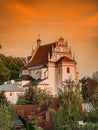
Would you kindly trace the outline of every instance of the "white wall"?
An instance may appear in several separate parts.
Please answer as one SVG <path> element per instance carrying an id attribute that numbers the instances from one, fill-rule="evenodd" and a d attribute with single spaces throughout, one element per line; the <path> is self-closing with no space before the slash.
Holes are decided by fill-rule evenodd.
<path id="1" fill-rule="evenodd" d="M 23 92 L 5 92 L 5 96 L 6 96 L 8 101 L 10 101 L 10 103 L 15 104 L 17 101 L 19 95 L 23 95 L 25 93 Z"/>
<path id="2" fill-rule="evenodd" d="M 56 67 L 56 71 L 55 82 L 56 82 L 55 85 L 57 89 L 58 92 L 58 90 L 61 86 L 62 80 L 62 68 L 61 64 Z"/>
<path id="3" fill-rule="evenodd" d="M 62 81 L 64 81 L 70 79 L 75 81 L 75 72 L 76 74 L 75 69 L 75 65 L 73 64 L 63 64 L 62 67 Z M 67 73 L 67 69 L 69 66 L 70 70 L 70 73 Z"/>
<path id="4" fill-rule="evenodd" d="M 49 78 L 48 76 L 49 80 L 49 87 L 51 88 L 52 92 L 53 95 L 57 95 L 57 91 L 56 80 L 56 68 L 54 63 L 53 62 L 49 62 L 48 67 Z"/>

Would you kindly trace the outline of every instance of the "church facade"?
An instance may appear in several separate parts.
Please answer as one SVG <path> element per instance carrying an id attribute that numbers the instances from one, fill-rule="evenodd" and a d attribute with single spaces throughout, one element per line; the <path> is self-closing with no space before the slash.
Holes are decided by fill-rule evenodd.
<path id="1" fill-rule="evenodd" d="M 23 75 L 27 75 L 31 77 L 32 77 L 33 81 L 32 82 L 32 86 L 35 86 L 42 89 L 47 91 L 51 94 L 53 95 L 57 95 L 58 91 L 58 88 L 60 88 L 63 81 L 71 79 L 70 80 L 78 81 L 78 76 L 77 67 L 76 69 L 77 64 L 73 56 L 71 49 L 71 47 L 69 47 L 67 41 L 63 41 L 65 40 L 61 37 L 60 37 L 57 42 L 49 43 L 51 44 L 41 45 L 41 41 L 39 38 L 37 41 L 37 49 L 32 51 L 32 55 L 27 58 L 27 61 L 23 69 L 21 74 Z"/>

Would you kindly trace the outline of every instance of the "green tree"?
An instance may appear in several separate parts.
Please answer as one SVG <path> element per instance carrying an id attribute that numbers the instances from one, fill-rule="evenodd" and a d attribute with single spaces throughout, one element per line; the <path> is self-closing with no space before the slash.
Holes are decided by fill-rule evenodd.
<path id="1" fill-rule="evenodd" d="M 80 81 L 82 84 L 82 94 L 84 102 L 86 102 L 91 103 L 93 107 L 92 106 L 92 111 L 88 112 L 90 113 L 85 113 L 84 118 L 88 121 L 98 122 L 98 115 L 97 117 L 98 113 L 98 86 L 97 77 L 97 73 L 93 73 L 93 74 L 92 78 L 88 77 L 85 77 L 80 80 Z"/>
<path id="2" fill-rule="evenodd" d="M 24 58 L 14 57 L 10 56 L 6 57 L 5 55 L 1 54 L 0 55 L 0 84 L 1 84 L 5 81 L 12 79 L 17 79 L 19 76 L 19 70 L 23 67 L 24 63 Z"/>
<path id="3" fill-rule="evenodd" d="M 8 105 L 7 99 L 4 93 L 4 91 L 1 91 L 0 94 L 0 105 L 4 105 L 2 106 L 7 105 Z"/>
<path id="4" fill-rule="evenodd" d="M 61 89 L 59 93 L 59 97 L 58 97 L 60 102 L 59 107 L 59 109 L 58 110 L 54 112 L 52 110 L 52 116 L 53 114 L 52 118 L 53 118 L 56 129 L 57 130 L 69 130 L 72 128 L 70 127 L 75 127 L 78 126 L 76 122 L 79 120 L 82 114 L 81 106 L 82 102 L 82 100 L 80 92 L 80 88 L 79 84 L 75 84 L 74 82 L 70 81 L 67 81 L 63 82 L 62 91 Z M 74 126 L 73 125 L 74 122 Z"/>
<path id="5" fill-rule="evenodd" d="M 0 105 L 0 130 L 11 130 L 12 126 L 10 114 L 8 107 Z"/>
<path id="6" fill-rule="evenodd" d="M 81 84 L 82 90 L 82 95 L 84 102 L 91 102 L 91 101 L 93 94 L 97 93 L 96 92 L 97 89 L 98 91 L 98 85 L 96 81 L 96 80 L 93 79 L 89 77 L 84 77 L 79 81 L 83 84 Z"/>
<path id="7" fill-rule="evenodd" d="M 94 79 L 98 84 L 98 71 L 94 72 L 92 75 L 92 79 Z"/>
<path id="8" fill-rule="evenodd" d="M 26 104 L 25 96 L 24 95 L 20 95 L 19 97 L 18 95 L 18 99 L 16 104 L 18 105 L 22 105 Z"/>
<path id="9" fill-rule="evenodd" d="M 9 80 L 10 78 L 10 73 L 9 69 L 5 66 L 2 60 L 0 58 L 0 84 L 1 84 L 5 81 Z"/>
<path id="10" fill-rule="evenodd" d="M 11 57 L 7 57 L 7 66 L 9 69 L 11 74 L 10 79 L 17 79 L 19 76 L 19 71 L 24 65 L 24 58 L 14 57 L 16 58 L 14 58 L 10 56 Z"/>
<path id="11" fill-rule="evenodd" d="M 18 104 L 34 104 L 32 105 L 37 104 L 41 104 L 39 105 L 44 104 L 48 105 L 53 99 L 53 96 L 49 95 L 47 92 L 40 89 L 38 89 L 35 87 L 28 87 L 30 88 L 26 91 L 28 92 L 25 92 L 25 94 L 21 96 L 19 96 L 17 103 Z"/>

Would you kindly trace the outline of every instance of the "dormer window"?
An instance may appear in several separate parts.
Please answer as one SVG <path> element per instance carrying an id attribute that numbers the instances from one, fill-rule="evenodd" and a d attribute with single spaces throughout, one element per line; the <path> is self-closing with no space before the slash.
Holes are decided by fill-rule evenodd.
<path id="1" fill-rule="evenodd" d="M 70 73 L 70 69 L 71 68 L 67 67 L 67 73 Z"/>

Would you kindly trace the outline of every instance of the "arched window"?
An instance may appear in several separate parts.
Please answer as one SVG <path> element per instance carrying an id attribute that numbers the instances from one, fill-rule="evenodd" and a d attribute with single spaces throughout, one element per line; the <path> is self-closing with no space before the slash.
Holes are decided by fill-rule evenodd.
<path id="1" fill-rule="evenodd" d="M 67 67 L 67 73 L 70 73 L 70 69 L 71 68 Z"/>

